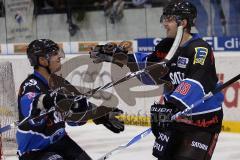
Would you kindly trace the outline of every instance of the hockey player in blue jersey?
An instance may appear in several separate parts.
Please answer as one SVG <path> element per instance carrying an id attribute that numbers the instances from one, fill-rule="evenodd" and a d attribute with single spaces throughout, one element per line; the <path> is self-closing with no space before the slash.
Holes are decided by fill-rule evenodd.
<path id="1" fill-rule="evenodd" d="M 90 156 L 76 143 L 69 137 L 65 130 L 65 122 L 72 125 L 81 125 L 85 124 L 87 120 L 92 119 L 97 124 L 102 124 L 114 133 L 118 133 L 124 131 L 124 125 L 122 121 L 118 120 L 115 116 L 120 114 L 123 112 L 116 108 L 111 108 L 103 106 L 98 107 L 87 101 L 87 99 L 80 94 L 77 89 L 64 79 L 54 74 L 61 69 L 61 58 L 63 58 L 63 53 L 57 44 L 51 40 L 47 39 L 38 39 L 31 42 L 28 46 L 27 51 L 27 55 L 31 65 L 34 67 L 34 73 L 28 76 L 21 85 L 19 90 L 18 99 L 19 120 L 20 122 L 27 118 L 29 119 L 19 126 L 17 132 L 16 136 L 18 147 L 19 160 L 91 160 Z M 44 116 L 39 116 L 47 112 L 49 113 Z M 53 112 L 49 112 L 51 109 Z"/>
<path id="2" fill-rule="evenodd" d="M 114 48 L 112 54 L 105 52 L 105 48 L 112 48 L 107 46 L 99 46 L 89 54 L 96 62 L 106 61 L 114 63 L 120 66 L 127 65 L 131 71 L 136 71 L 154 63 L 161 61 L 169 50 L 176 36 L 178 24 L 183 26 L 183 35 L 180 44 L 171 60 L 167 62 L 168 71 L 162 72 L 160 67 L 153 70 L 138 77 L 144 84 L 160 84 L 165 83 L 164 104 L 157 103 L 152 105 L 150 110 L 151 114 L 151 127 L 155 138 L 155 142 L 153 148 L 153 155 L 160 160 L 210 160 L 212 156 L 221 128 L 223 116 L 222 108 L 223 94 L 219 93 L 197 106 L 186 115 L 178 117 L 178 119 L 174 121 L 171 120 L 171 116 L 189 107 L 195 102 L 214 89 L 219 85 L 215 67 L 214 55 L 210 46 L 197 34 L 191 33 L 191 28 L 194 24 L 197 14 L 196 7 L 189 2 L 182 0 L 178 0 L 169 3 L 164 9 L 160 20 L 166 30 L 167 38 L 162 40 L 157 46 L 158 50 L 149 55 L 138 53 L 129 56 L 126 51 L 124 51 L 122 46 Z"/>

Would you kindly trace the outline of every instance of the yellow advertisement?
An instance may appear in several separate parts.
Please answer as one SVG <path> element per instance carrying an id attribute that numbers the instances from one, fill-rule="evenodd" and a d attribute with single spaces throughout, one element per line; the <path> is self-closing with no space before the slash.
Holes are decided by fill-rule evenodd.
<path id="1" fill-rule="evenodd" d="M 81 52 L 88 52 L 92 49 L 91 48 L 96 46 L 97 45 L 99 44 L 96 42 L 79 42 L 78 45 L 78 51 Z"/>
<path id="2" fill-rule="evenodd" d="M 27 46 L 27 44 L 26 43 L 22 43 L 20 44 L 14 44 L 14 54 L 26 54 Z"/>

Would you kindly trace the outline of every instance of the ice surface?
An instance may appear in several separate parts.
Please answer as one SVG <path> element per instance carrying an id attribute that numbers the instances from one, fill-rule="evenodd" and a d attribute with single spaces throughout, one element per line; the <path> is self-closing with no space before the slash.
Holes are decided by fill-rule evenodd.
<path id="1" fill-rule="evenodd" d="M 120 145 L 128 143 L 132 138 L 143 131 L 147 129 L 147 127 L 131 126 L 127 126 L 124 132 L 119 134 L 115 134 L 110 131 L 106 129 L 102 125 L 86 124 L 87 125 L 76 127 L 67 127 L 67 130 L 70 136 L 91 156 L 94 160 L 100 157 L 106 153 Z M 220 135 L 212 160 L 240 160 L 240 134 L 227 133 L 223 132 Z M 130 160 L 134 159 L 139 160 L 157 160 L 151 154 L 152 146 L 154 139 L 153 135 L 151 134 L 143 139 L 122 151 L 113 155 L 109 160 Z M 4 160 L 17 160 L 17 157 L 8 157 Z"/>

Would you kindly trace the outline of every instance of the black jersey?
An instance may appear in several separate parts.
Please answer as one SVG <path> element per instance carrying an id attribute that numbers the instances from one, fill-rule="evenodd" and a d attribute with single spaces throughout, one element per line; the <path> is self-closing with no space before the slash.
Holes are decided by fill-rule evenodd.
<path id="1" fill-rule="evenodd" d="M 170 61 L 168 65 L 169 69 L 169 73 L 163 79 L 170 81 L 174 87 L 174 90 L 165 94 L 166 104 L 176 108 L 181 111 L 187 108 L 190 108 L 193 104 L 218 86 L 218 80 L 215 65 L 214 57 L 213 52 L 209 44 L 200 38 L 197 34 L 193 34 L 192 39 L 188 41 L 182 46 L 178 48 L 174 56 Z M 223 101 L 223 93 L 218 93 L 210 99 L 203 102 L 197 106 L 192 109 L 184 119 L 180 119 L 177 121 L 183 121 L 179 125 L 190 126 L 194 126 L 208 131 L 219 132 L 221 128 L 221 124 L 223 117 L 222 109 L 221 104 Z"/>
<path id="2" fill-rule="evenodd" d="M 16 137 L 18 145 L 18 153 L 20 156 L 26 152 L 40 150 L 46 147 L 50 144 L 54 143 L 60 139 L 66 134 L 65 129 L 65 124 L 62 117 L 60 112 L 54 111 L 43 118 L 33 121 L 28 121 L 22 125 L 18 128 Z M 50 91 L 47 80 L 43 77 L 37 72 L 33 72 L 35 73 L 31 75 L 21 84 L 18 96 L 19 122 L 28 117 L 35 117 L 46 111 L 46 110 L 37 106 L 40 95 L 49 93 Z"/>
<path id="3" fill-rule="evenodd" d="M 194 80 L 200 83 L 206 93 L 207 93 L 215 88 L 218 81 L 217 75 L 216 72 L 213 52 L 210 45 L 201 39 L 198 35 L 194 34 L 192 39 L 187 42 L 183 46 L 178 48 L 175 54 L 171 60 L 168 67 L 169 67 L 170 72 L 169 73 L 165 78 L 170 81 L 174 86 L 175 89 L 181 82 L 183 80 L 187 78 Z"/>
<path id="4" fill-rule="evenodd" d="M 189 108 L 197 101 L 209 92 L 216 88 L 218 85 L 218 80 L 216 72 L 213 52 L 209 44 L 200 38 L 198 34 L 192 34 L 193 37 L 182 46 L 178 48 L 172 59 L 168 62 L 169 72 L 162 79 L 170 81 L 173 86 L 173 90 L 171 91 L 166 90 L 164 94 L 165 100 L 166 105 L 179 111 Z M 223 101 L 223 94 L 221 93 L 216 94 L 216 95 L 195 107 L 191 111 L 186 118 L 177 120 L 184 122 L 175 124 L 178 125 L 194 128 L 194 127 L 201 128 L 208 131 L 218 132 L 221 128 L 221 124 L 223 116 L 222 109 L 221 105 Z M 136 61 L 139 65 L 143 62 L 147 60 L 147 56 L 134 55 Z M 154 84 L 153 79 L 150 75 L 144 74 L 143 75 L 148 82 L 144 82 L 142 77 L 140 80 L 147 84 Z M 138 68 L 142 69 L 141 67 Z"/>

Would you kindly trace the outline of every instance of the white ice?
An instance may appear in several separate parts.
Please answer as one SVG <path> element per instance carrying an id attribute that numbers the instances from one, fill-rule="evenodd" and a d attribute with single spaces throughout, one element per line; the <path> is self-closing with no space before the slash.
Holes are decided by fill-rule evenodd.
<path id="1" fill-rule="evenodd" d="M 70 136 L 95 160 L 97 159 L 106 153 L 120 145 L 126 144 L 135 136 L 143 131 L 147 129 L 147 127 L 131 126 L 126 126 L 125 131 L 120 134 L 115 134 L 106 129 L 102 125 L 86 124 L 87 125 L 76 127 L 67 127 L 67 130 Z M 240 160 L 240 134 L 227 133 L 223 132 L 220 135 L 212 160 Z M 130 160 L 134 159 L 139 160 L 157 160 L 151 154 L 153 141 L 154 139 L 152 133 L 138 142 L 127 148 L 111 156 L 108 160 Z M 16 157 L 6 157 L 5 160 L 16 160 Z"/>

